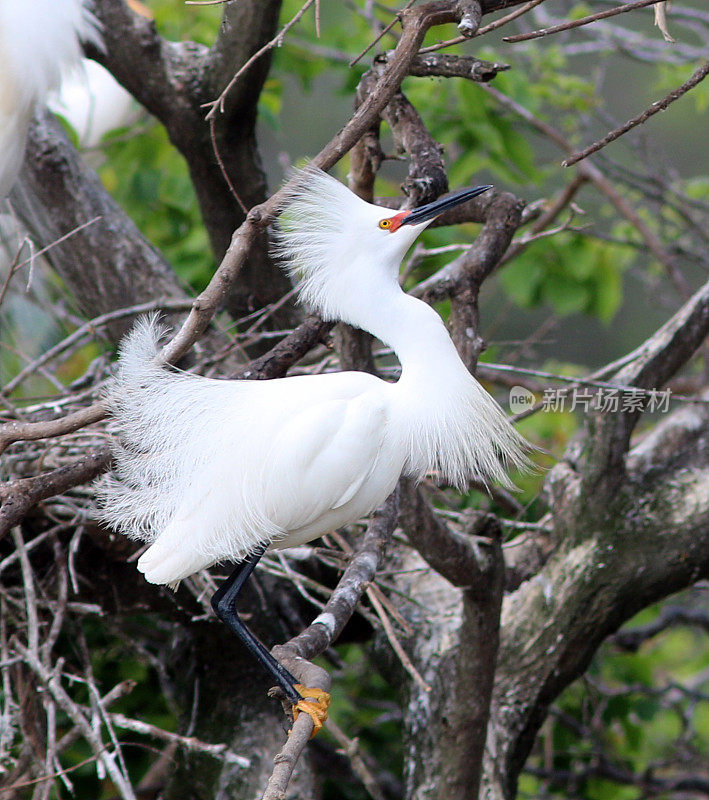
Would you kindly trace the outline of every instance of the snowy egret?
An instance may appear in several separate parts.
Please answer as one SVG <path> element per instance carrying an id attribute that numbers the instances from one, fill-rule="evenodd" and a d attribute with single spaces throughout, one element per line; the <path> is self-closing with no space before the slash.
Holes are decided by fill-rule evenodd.
<path id="1" fill-rule="evenodd" d="M 392 492 L 402 474 L 418 479 L 433 471 L 461 489 L 473 475 L 508 483 L 505 468 L 524 463 L 524 443 L 498 405 L 465 368 L 440 316 L 425 303 L 403 292 L 398 283 L 399 263 L 414 240 L 438 214 L 490 189 L 490 185 L 463 190 L 418 208 L 396 212 L 364 202 L 328 174 L 311 168 L 303 172 L 281 215 L 276 247 L 298 285 L 300 298 L 328 320 L 342 320 L 366 330 L 393 348 L 403 368 L 399 380 L 391 384 L 367 373 L 353 371 L 249 382 L 208 379 L 171 370 L 154 360 L 161 331 L 154 318 L 139 322 L 122 344 L 117 373 L 105 400 L 113 417 L 115 474 L 106 478 L 99 492 L 103 520 L 127 535 L 151 543 L 137 563 L 148 582 L 172 585 L 201 569 L 222 561 L 241 562 L 211 600 L 216 612 L 258 658 L 296 705 L 302 700 L 294 678 L 243 625 L 236 611 L 237 596 L 265 549 L 296 546 L 371 513 Z"/>
<path id="2" fill-rule="evenodd" d="M 6 196 L 13 187 L 21 166 L 30 119 L 37 105 L 44 102 L 51 91 L 58 88 L 62 74 L 79 64 L 82 55 L 81 41 L 89 41 L 101 46 L 97 21 L 81 0 L 33 0 L 29 3 L 18 0 L 0 0 L 0 199 Z"/>

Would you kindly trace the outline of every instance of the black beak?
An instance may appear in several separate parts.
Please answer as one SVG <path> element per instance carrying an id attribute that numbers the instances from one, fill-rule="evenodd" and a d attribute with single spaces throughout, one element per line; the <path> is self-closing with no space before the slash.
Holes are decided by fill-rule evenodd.
<path id="1" fill-rule="evenodd" d="M 469 200 L 493 188 L 492 185 L 485 185 L 458 191 L 412 210 L 410 214 L 403 219 L 400 225 L 418 224 L 430 220 L 444 212 Z"/>

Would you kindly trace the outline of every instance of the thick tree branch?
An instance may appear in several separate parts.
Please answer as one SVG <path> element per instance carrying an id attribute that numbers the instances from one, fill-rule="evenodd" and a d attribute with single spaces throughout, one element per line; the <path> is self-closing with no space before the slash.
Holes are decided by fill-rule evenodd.
<path id="1" fill-rule="evenodd" d="M 463 56 L 424 54 L 416 57 L 412 62 L 410 68 L 410 75 L 420 77 L 431 77 L 462 78 L 479 82 L 487 82 L 496 77 L 499 72 L 509 70 L 509 65 L 486 61 L 468 56 Z"/>
<path id="2" fill-rule="evenodd" d="M 36 116 L 31 127 L 23 171 L 11 197 L 13 208 L 23 223 L 42 245 L 47 245 L 91 219 L 100 218 L 93 224 L 85 227 L 48 251 L 46 257 L 61 277 L 84 312 L 91 317 L 160 298 L 184 299 L 186 294 L 171 267 L 157 249 L 145 239 L 132 221 L 105 190 L 95 173 L 83 163 L 53 115 L 45 111 Z M 107 327 L 114 341 L 118 340 L 129 324 L 127 320 L 118 320 Z M 140 281 L 134 279 L 138 268 L 142 277 Z"/>
<path id="3" fill-rule="evenodd" d="M 709 334 L 709 282 L 707 282 L 673 317 L 645 342 L 628 356 L 629 362 L 613 375 L 612 383 L 635 386 L 644 389 L 660 389 L 694 354 Z M 624 468 L 623 463 L 634 428 L 641 416 L 641 410 L 605 414 L 597 414 L 590 423 L 591 434 L 589 446 L 581 467 L 581 473 L 589 486 L 597 486 L 601 482 L 608 482 L 611 487 L 618 483 Z"/>
<path id="4" fill-rule="evenodd" d="M 432 568 L 456 587 L 471 589 L 479 585 L 483 574 L 480 551 L 488 545 L 479 546 L 475 537 L 483 537 L 489 545 L 494 539 L 489 532 L 498 525 L 494 517 L 481 513 L 476 518 L 471 530 L 463 534 L 451 530 L 435 512 L 421 490 L 408 479 L 401 479 L 401 499 L 400 520 L 410 542 Z"/>
<path id="5" fill-rule="evenodd" d="M 672 414 L 629 457 L 625 478 L 612 497 L 601 499 L 563 462 L 553 469 L 548 479 L 557 538 L 562 546 L 535 577 L 507 598 L 503 605 L 501 650 L 494 699 L 483 797 L 508 800 L 514 796 L 516 781 L 549 703 L 586 668 L 601 641 L 640 609 L 709 575 L 709 425 L 704 407 L 686 407 Z"/>
<path id="6" fill-rule="evenodd" d="M 223 24 L 212 51 L 195 43 L 169 43 L 158 35 L 153 22 L 133 13 L 122 0 L 101 0 L 98 11 L 104 28 L 105 52 L 92 52 L 93 57 L 107 67 L 122 85 L 164 125 L 171 140 L 186 160 L 215 256 L 219 260 L 223 258 L 234 230 L 244 221 L 244 215 L 232 196 L 216 159 L 203 105 L 219 93 L 237 65 L 272 36 L 277 24 L 280 1 L 260 2 L 256 0 L 227 4 Z M 270 66 L 270 54 L 254 65 L 249 77 L 230 98 L 224 115 L 217 120 L 215 127 L 216 147 L 231 184 L 238 187 L 239 197 L 248 208 L 263 202 L 268 194 L 255 137 L 256 111 L 259 96 Z M 289 289 L 288 281 L 269 257 L 266 236 L 255 236 L 238 283 L 233 283 L 222 302 L 236 319 L 274 301 Z M 279 324 L 293 321 L 292 310 L 287 306 L 278 315 Z"/>

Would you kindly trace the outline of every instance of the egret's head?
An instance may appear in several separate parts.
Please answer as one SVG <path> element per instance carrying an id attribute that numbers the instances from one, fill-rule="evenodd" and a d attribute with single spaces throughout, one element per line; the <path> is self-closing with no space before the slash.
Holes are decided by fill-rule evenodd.
<path id="1" fill-rule="evenodd" d="M 459 191 L 418 208 L 394 213 L 388 209 L 365 202 L 337 180 L 320 170 L 310 167 L 300 173 L 291 196 L 286 202 L 276 230 L 276 254 L 285 259 L 288 271 L 297 282 L 301 298 L 330 319 L 342 318 L 342 301 L 353 292 L 363 293 L 376 291 L 382 280 L 396 282 L 401 260 L 417 236 L 440 214 L 492 188 L 486 185 Z"/>
<path id="2" fill-rule="evenodd" d="M 458 191 L 411 210 L 404 210 L 393 215 L 380 218 L 377 223 L 378 228 L 390 236 L 395 236 L 404 246 L 404 252 L 418 236 L 433 220 L 444 212 L 453 208 L 491 189 L 492 185 L 483 185 Z M 384 209 L 377 207 L 381 213 Z"/>

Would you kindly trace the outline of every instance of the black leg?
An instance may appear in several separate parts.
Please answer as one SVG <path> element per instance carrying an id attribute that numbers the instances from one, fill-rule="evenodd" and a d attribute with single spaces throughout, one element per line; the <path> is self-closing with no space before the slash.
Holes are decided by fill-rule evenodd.
<path id="1" fill-rule="evenodd" d="M 288 697 L 294 704 L 301 700 L 301 696 L 294 687 L 299 681 L 276 660 L 268 650 L 245 625 L 239 616 L 236 607 L 240 592 L 265 551 L 265 547 L 260 549 L 243 562 L 239 563 L 231 574 L 211 598 L 212 607 L 217 615 L 236 635 L 276 681 Z"/>

